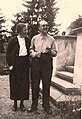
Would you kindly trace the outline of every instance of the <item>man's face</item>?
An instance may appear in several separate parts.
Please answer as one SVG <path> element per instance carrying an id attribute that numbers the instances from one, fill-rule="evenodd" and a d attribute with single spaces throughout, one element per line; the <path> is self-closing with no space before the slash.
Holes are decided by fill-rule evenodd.
<path id="1" fill-rule="evenodd" d="M 49 27 L 47 22 L 46 21 L 42 21 L 41 23 L 40 21 L 40 31 L 44 34 L 46 34 L 48 31 Z"/>

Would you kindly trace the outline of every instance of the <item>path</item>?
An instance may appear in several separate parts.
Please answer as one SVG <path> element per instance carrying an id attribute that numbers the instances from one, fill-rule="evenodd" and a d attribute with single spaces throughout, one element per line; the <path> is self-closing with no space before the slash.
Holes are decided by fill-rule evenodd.
<path id="1" fill-rule="evenodd" d="M 0 119 L 61 119 L 60 114 L 61 112 L 56 108 L 58 107 L 56 107 L 52 104 L 51 103 L 51 108 L 53 112 L 53 114 L 51 116 L 45 113 L 41 105 L 42 101 L 43 100 L 39 99 L 39 103 L 38 110 L 36 112 L 32 113 L 27 113 L 27 111 L 23 112 L 19 111 L 21 110 L 19 108 L 17 112 L 13 112 L 11 108 L 12 108 L 13 103 L 11 99 L 10 101 L 9 94 L 9 76 L 7 75 L 2 75 L 4 76 L 0 76 Z M 25 102 L 25 106 L 27 110 L 30 106 L 31 104 L 31 92 L 30 94 L 30 100 L 26 101 Z"/>

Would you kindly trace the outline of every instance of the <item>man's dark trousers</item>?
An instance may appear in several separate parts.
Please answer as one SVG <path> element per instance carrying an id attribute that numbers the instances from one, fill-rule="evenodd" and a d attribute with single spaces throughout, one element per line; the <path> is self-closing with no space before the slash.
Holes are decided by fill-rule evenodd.
<path id="1" fill-rule="evenodd" d="M 43 96 L 43 103 L 42 105 L 44 109 L 48 109 L 50 105 L 49 106 L 50 91 L 51 79 L 53 66 L 52 65 L 52 58 L 49 54 L 45 53 L 43 54 L 42 54 L 40 58 L 34 58 L 32 59 L 31 70 L 31 78 L 32 82 L 31 80 L 32 88 L 32 106 L 33 108 L 37 108 L 38 104 L 39 90 L 40 79 L 41 81 L 42 79 Z"/>

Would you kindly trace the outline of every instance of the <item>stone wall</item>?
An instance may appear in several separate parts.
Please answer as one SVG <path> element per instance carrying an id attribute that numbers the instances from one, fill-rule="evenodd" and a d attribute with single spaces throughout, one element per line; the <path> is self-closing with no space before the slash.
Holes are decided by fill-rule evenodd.
<path id="1" fill-rule="evenodd" d="M 75 57 L 76 45 L 77 37 L 75 36 L 67 36 L 61 35 L 63 36 L 54 36 L 55 40 L 56 38 L 56 42 L 58 53 L 58 54 L 56 58 L 56 66 L 55 64 L 56 70 L 65 70 L 65 66 L 68 65 L 69 65 L 73 66 L 75 61 Z"/>
<path id="2" fill-rule="evenodd" d="M 73 33 L 74 31 L 77 35 L 77 39 L 76 50 L 75 59 L 74 72 L 74 77 L 73 81 L 74 79 L 74 84 L 79 88 L 81 89 L 81 95 L 82 93 L 82 27 L 80 27 L 73 30 Z"/>

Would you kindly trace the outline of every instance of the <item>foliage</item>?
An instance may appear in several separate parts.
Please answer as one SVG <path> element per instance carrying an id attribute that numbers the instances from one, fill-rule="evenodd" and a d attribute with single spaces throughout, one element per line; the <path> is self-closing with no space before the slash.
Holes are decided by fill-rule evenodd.
<path id="1" fill-rule="evenodd" d="M 3 27 L 5 27 L 3 26 L 3 23 L 5 23 L 6 20 L 5 20 L 5 16 L 3 15 L 0 10 L 0 53 L 3 53 L 4 50 L 3 43 L 4 42 L 2 37 L 3 37 L 3 32 L 5 32 L 6 30 L 3 30 Z M 1 10 L 1 9 L 0 9 Z"/>
<path id="2" fill-rule="evenodd" d="M 55 21 L 56 15 L 58 12 L 59 8 L 54 6 L 56 5 L 56 4 L 55 0 L 44 0 L 46 1 L 42 0 L 32 0 L 31 2 L 25 1 L 25 4 L 23 4 L 26 8 L 27 6 L 28 13 L 28 17 L 31 30 L 32 36 L 38 33 L 38 22 L 43 19 L 48 21 L 49 25 L 49 26 L 50 30 L 49 28 L 50 32 L 54 26 L 59 26 L 55 24 Z M 56 27 L 54 31 L 57 33 L 58 33 L 58 28 Z"/>
<path id="3" fill-rule="evenodd" d="M 71 23 L 69 27 L 68 26 L 69 32 L 69 34 L 74 35 L 75 35 L 77 34 L 71 31 L 74 29 L 80 27 L 82 27 L 82 16 L 79 15 L 77 19 Z"/>
<path id="4" fill-rule="evenodd" d="M 64 117 L 60 119 L 81 119 L 81 104 L 78 102 L 70 102 L 72 101 L 68 102 L 65 104 L 65 108 L 62 109 L 64 109 L 63 112 L 63 116 L 61 117 Z"/>
<path id="5" fill-rule="evenodd" d="M 24 7 L 26 7 L 27 11 L 23 11 L 20 13 L 18 13 L 15 15 L 16 19 L 15 21 L 12 21 L 14 25 L 12 28 L 13 33 L 16 33 L 16 27 L 19 22 L 29 23 L 29 36 L 32 37 L 36 34 L 38 33 L 38 22 L 43 19 L 48 21 L 49 25 L 49 29 L 50 33 L 55 25 L 54 34 L 56 33 L 56 35 L 59 31 L 57 27 L 58 27 L 58 24 L 55 23 L 56 14 L 58 13 L 59 8 L 54 6 L 56 5 L 56 4 L 55 0 L 44 0 L 46 1 L 42 0 L 33 0 L 29 1 L 25 0 L 23 4 Z"/>
<path id="6" fill-rule="evenodd" d="M 36 34 L 38 34 L 38 22 L 43 19 L 48 21 L 49 25 L 49 32 L 52 32 L 53 26 L 54 28 L 54 34 L 57 34 L 59 32 L 58 27 L 59 25 L 55 23 L 56 15 L 58 12 L 59 8 L 54 6 L 56 5 L 56 4 L 55 0 L 44 0 L 46 1 L 42 0 L 33 0 L 29 1 L 25 0 L 23 4 L 24 8 L 25 6 L 27 10 L 25 11 L 20 12 L 22 13 L 18 13 L 15 15 L 13 16 L 17 18 L 16 19 L 15 21 L 12 21 L 14 25 L 12 28 L 13 34 L 13 35 L 16 34 L 16 27 L 19 22 L 21 22 L 28 23 L 29 25 L 29 29 L 28 33 L 30 37 L 32 37 Z"/>
<path id="7" fill-rule="evenodd" d="M 66 98 L 66 101 L 64 102 L 60 102 L 59 105 L 58 105 L 62 112 L 61 119 L 81 119 L 81 101 L 79 100 L 79 97 L 80 95 L 78 95 L 74 97 L 74 92 L 72 93 L 72 95 L 70 95 L 68 97 L 65 97 Z M 79 91 L 79 90 L 78 90 Z M 79 100 L 79 101 L 78 101 Z"/>
<path id="8" fill-rule="evenodd" d="M 0 11 L 0 32 L 2 32 L 3 27 L 3 23 L 5 23 L 6 19 L 5 21 L 5 17 Z M 0 10 L 1 10 L 1 9 L 0 8 Z"/>
<path id="9" fill-rule="evenodd" d="M 21 13 L 17 13 L 17 14 L 13 16 L 17 19 L 13 20 L 11 20 L 14 25 L 11 27 L 12 32 L 12 36 L 16 35 L 16 28 L 18 23 L 21 22 L 22 22 L 22 17 Z"/>
<path id="10" fill-rule="evenodd" d="M 3 15 L 0 11 L 0 24 L 5 23 L 6 19 L 5 21 L 5 16 L 3 16 Z M 0 10 L 1 10 L 1 9 L 0 8 Z"/>

